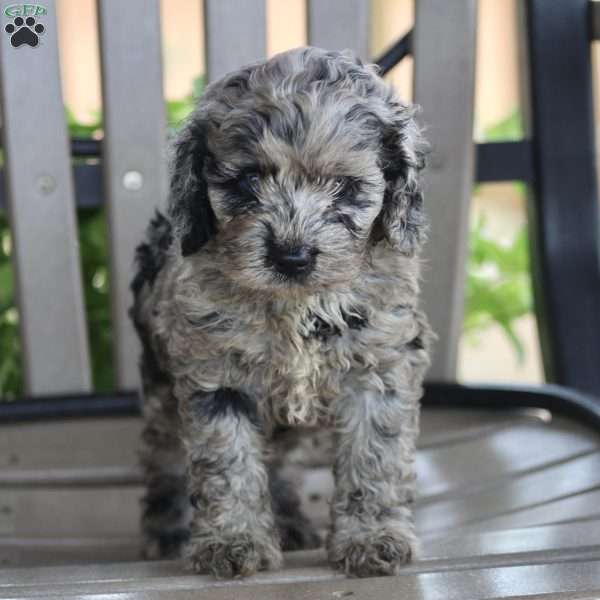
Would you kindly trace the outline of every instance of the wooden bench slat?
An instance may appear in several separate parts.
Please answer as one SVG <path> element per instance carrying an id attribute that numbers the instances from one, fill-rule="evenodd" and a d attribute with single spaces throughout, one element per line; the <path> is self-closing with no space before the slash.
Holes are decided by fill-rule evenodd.
<path id="1" fill-rule="evenodd" d="M 512 512 L 476 522 L 457 529 L 462 535 L 484 531 L 507 529 L 523 527 L 527 528 L 551 525 L 562 523 L 567 527 L 575 526 L 579 523 L 583 523 L 590 527 L 590 521 L 598 521 L 600 517 L 600 487 L 526 508 L 517 512 Z M 447 533 L 443 531 L 433 535 L 438 537 Z"/>
<path id="2" fill-rule="evenodd" d="M 369 0 L 308 0 L 308 34 L 309 44 L 331 50 L 338 50 L 350 49 L 363 59 L 369 59 Z"/>
<path id="3" fill-rule="evenodd" d="M 523 553 L 516 558 L 510 557 L 440 561 L 432 564 L 424 561 L 403 567 L 397 577 L 349 578 L 327 566 L 324 552 L 288 553 L 282 570 L 261 572 L 251 577 L 229 581 L 218 580 L 210 575 L 197 575 L 184 571 L 179 561 L 161 561 L 156 563 L 43 568 L 22 570 L 11 569 L 6 571 L 6 582 L 0 590 L 0 597 L 8 598 L 25 597 L 43 598 L 47 600 L 69 597 L 93 600 L 100 596 L 133 600 L 192 600 L 200 598 L 214 600 L 279 600 L 283 598 L 302 599 L 329 599 L 353 597 L 363 600 L 390 600 L 400 598 L 407 600 L 451 600 L 503 598 L 541 600 L 568 600 L 597 598 L 600 590 L 600 561 L 594 546 L 580 551 L 574 550 Z"/>
<path id="4" fill-rule="evenodd" d="M 543 469 L 512 478 L 505 481 L 498 479 L 499 484 L 495 487 L 486 488 L 464 496 L 448 497 L 437 502 L 419 507 L 416 513 L 417 528 L 424 533 L 441 533 L 455 530 L 460 527 L 467 527 L 502 516 L 527 510 L 577 495 L 585 495 L 600 488 L 600 451 L 590 454 L 571 458 L 562 463 L 550 465 Z M 557 513 L 555 521 L 562 521 L 562 516 Z"/>
<path id="5" fill-rule="evenodd" d="M 81 392 L 90 391 L 91 379 L 77 236 L 72 175 L 60 80 L 55 1 L 44 2 L 47 13 L 36 18 L 46 28 L 37 47 L 22 45 L 16 48 L 11 45 L 10 36 L 3 33 L 0 45 L 1 98 L 5 160 L 5 186 L 13 238 L 13 264 L 15 268 L 25 377 L 25 393 L 34 395 Z M 12 21 L 3 14 L 6 7 L 15 3 L 5 0 L 0 3 L 3 25 Z"/>
<path id="6" fill-rule="evenodd" d="M 424 253 L 424 307 L 439 338 L 435 348 L 433 363 L 428 375 L 431 380 L 455 380 L 458 346 L 463 320 L 465 265 L 468 241 L 469 211 L 474 170 L 473 119 L 476 31 L 476 0 L 457 0 L 451 3 L 440 0 L 420 0 L 416 4 L 413 44 L 415 60 L 414 81 L 414 95 L 416 103 L 422 106 L 422 119 L 426 126 L 426 136 L 433 147 L 425 180 L 425 206 L 431 223 L 430 238 Z"/>
<path id="7" fill-rule="evenodd" d="M 0 427 L 0 472 L 9 469 L 48 471 L 59 469 L 93 470 L 99 467 L 133 466 L 138 464 L 138 449 L 141 442 L 142 420 L 138 417 L 104 417 L 99 418 L 41 421 L 33 423 L 10 424 Z"/>
<path id="8" fill-rule="evenodd" d="M 16 487 L 2 487 L 0 498 L 0 538 L 5 537 L 93 537 L 130 536 L 139 534 L 140 501 L 144 491 L 142 486 L 114 484 L 108 485 L 83 485 L 54 486 L 50 485 L 24 489 Z"/>
<path id="9" fill-rule="evenodd" d="M 166 135 L 166 120 L 163 93 L 159 2 L 146 0 L 98 0 L 98 11 L 100 35 L 105 136 L 103 147 L 104 188 L 108 203 L 111 275 L 112 317 L 115 345 L 116 385 L 122 389 L 135 388 L 138 383 L 139 345 L 127 313 L 132 301 L 129 285 L 133 275 L 133 260 L 135 247 L 139 244 L 149 220 L 155 209 L 164 205 L 167 196 Z"/>
<path id="10" fill-rule="evenodd" d="M 205 43 L 206 49 L 206 76 L 208 82 L 214 81 L 229 72 L 233 71 L 246 64 L 261 60 L 266 57 L 266 0 L 204 0 Z"/>

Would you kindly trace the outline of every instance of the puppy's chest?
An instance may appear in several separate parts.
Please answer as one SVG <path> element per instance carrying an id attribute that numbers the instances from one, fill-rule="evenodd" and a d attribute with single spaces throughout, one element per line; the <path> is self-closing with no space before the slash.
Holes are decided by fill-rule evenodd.
<path id="1" fill-rule="evenodd" d="M 190 388 L 211 390 L 221 386 L 244 390 L 253 395 L 262 405 L 265 414 L 280 422 L 315 422 L 327 409 L 332 400 L 339 395 L 345 374 L 350 370 L 367 321 L 359 309 L 343 310 L 338 306 L 317 306 L 314 310 L 309 308 L 286 307 L 279 311 L 277 306 L 247 306 L 241 311 L 238 305 L 223 306 L 213 302 L 196 302 L 180 301 L 174 314 L 180 315 L 174 319 L 178 325 L 165 331 L 174 370 L 190 381 Z"/>
<path id="2" fill-rule="evenodd" d="M 344 374 L 348 371 L 357 341 L 367 322 L 358 311 L 346 312 L 338 310 L 331 318 L 310 310 L 300 312 L 267 310 L 250 316 L 229 314 L 221 308 L 221 313 L 203 321 L 201 325 L 203 336 L 202 344 L 194 345 L 202 352 L 210 352 L 217 360 L 212 360 L 210 368 L 218 368 L 222 385 L 244 389 L 265 404 L 264 409 L 281 422 L 309 422 L 317 420 L 322 412 L 326 412 L 327 405 L 338 395 Z M 205 371 L 210 366 L 200 361 L 199 367 Z"/>
<path id="3" fill-rule="evenodd" d="M 329 320 L 310 311 L 300 319 L 273 318 L 268 322 L 267 348 L 264 356 L 266 360 L 253 361 L 253 374 L 259 374 L 255 388 L 259 395 L 267 404 L 265 409 L 276 421 L 287 424 L 315 423 L 326 417 L 330 403 L 339 395 L 344 376 L 348 370 L 357 332 L 367 324 L 365 320 L 344 315 L 341 321 Z"/>
<path id="4" fill-rule="evenodd" d="M 366 326 L 366 319 L 357 315 L 349 315 L 342 312 L 342 319 L 328 319 L 308 310 L 302 317 L 292 317 L 288 315 L 267 315 L 262 327 L 249 327 L 242 331 L 239 340 L 245 340 L 243 347 L 238 349 L 253 363 L 253 369 L 269 371 L 271 378 L 279 376 L 295 379 L 303 379 L 311 381 L 318 379 L 318 372 L 325 368 L 336 369 L 338 360 L 344 360 L 340 355 L 352 351 L 353 339 L 358 331 Z"/>

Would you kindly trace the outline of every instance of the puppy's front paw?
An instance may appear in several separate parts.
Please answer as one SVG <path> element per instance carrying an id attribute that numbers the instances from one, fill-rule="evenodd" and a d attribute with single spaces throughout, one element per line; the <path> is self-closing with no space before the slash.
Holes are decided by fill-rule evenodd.
<path id="1" fill-rule="evenodd" d="M 328 551 L 329 559 L 334 567 L 350 576 L 361 577 L 384 575 L 394 575 L 398 573 L 401 566 L 409 562 L 415 556 L 418 544 L 416 539 L 412 533 L 403 534 L 387 529 L 383 529 L 370 532 L 366 531 L 350 534 L 339 532 L 332 535 L 328 542 Z"/>
<path id="2" fill-rule="evenodd" d="M 229 538 L 192 538 L 185 551 L 185 557 L 190 568 L 197 573 L 207 574 L 212 573 L 217 579 L 224 579 L 250 576 L 261 570 L 275 568 L 281 565 L 281 552 L 278 545 L 267 540 L 259 540 L 248 534 L 240 534 Z"/>

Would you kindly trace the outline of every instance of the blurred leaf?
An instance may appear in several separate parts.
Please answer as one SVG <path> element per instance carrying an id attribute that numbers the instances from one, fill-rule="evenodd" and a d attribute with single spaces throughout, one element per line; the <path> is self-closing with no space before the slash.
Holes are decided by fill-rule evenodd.
<path id="1" fill-rule="evenodd" d="M 97 113 L 93 115 L 94 119 L 91 123 L 84 123 L 78 122 L 72 111 L 65 107 L 66 120 L 69 133 L 71 137 L 80 138 L 89 138 L 102 129 L 101 115 Z"/>
<path id="2" fill-rule="evenodd" d="M 167 112 L 167 118 L 169 129 L 176 129 L 192 110 L 194 105 L 194 101 L 191 95 L 183 100 L 172 101 L 168 101 L 166 106 Z"/>
<path id="3" fill-rule="evenodd" d="M 94 388 L 97 391 L 107 392 L 114 389 L 114 376 L 112 358 L 112 331 L 110 315 L 110 298 L 107 266 L 108 262 L 108 254 L 105 216 L 103 208 L 79 212 L 79 235 L 82 264 L 82 273 L 84 288 L 84 297 L 87 317 Z"/>
<path id="4" fill-rule="evenodd" d="M 509 115 L 509 116 L 490 127 L 485 130 L 483 136 L 483 141 L 488 142 L 493 142 L 517 140 L 522 139 L 524 134 L 521 114 L 519 111 L 515 111 Z"/>
<path id="5" fill-rule="evenodd" d="M 528 262 L 528 246 L 526 229 L 522 228 L 508 244 L 503 244 L 491 238 L 485 227 L 485 221 L 482 217 L 470 231 L 470 250 L 468 259 L 463 332 L 469 336 L 479 332 L 494 324 L 500 326 L 513 347 L 518 361 L 522 363 L 525 357 L 524 347 L 514 328 L 515 321 L 531 312 L 533 305 Z"/>
<path id="6" fill-rule="evenodd" d="M 0 399 L 11 400 L 19 396 L 22 392 L 22 376 L 20 360 L 20 341 L 18 329 L 18 315 L 15 304 L 12 269 L 9 256 L 4 250 L 10 244 L 1 242 L 0 247 Z M 0 213 L 0 241 L 9 240 L 7 220 Z"/>
<path id="7" fill-rule="evenodd" d="M 0 312 L 5 310 L 13 305 L 12 277 L 11 266 L 7 259 L 0 258 Z"/>

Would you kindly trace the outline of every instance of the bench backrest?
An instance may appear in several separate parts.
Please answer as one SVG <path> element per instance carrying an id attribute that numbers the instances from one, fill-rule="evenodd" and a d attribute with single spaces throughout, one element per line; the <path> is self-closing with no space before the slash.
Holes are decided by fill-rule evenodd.
<path id="1" fill-rule="evenodd" d="M 9 34 L 0 35 L 0 101 L 2 108 L 5 192 L 14 243 L 14 257 L 27 395 L 91 391 L 91 377 L 76 229 L 76 205 L 71 154 L 65 126 L 58 56 L 55 0 L 45 0 L 46 13 L 38 20 L 44 24 L 43 48 L 11 47 Z M 102 150 L 103 194 L 108 207 L 112 314 L 117 387 L 129 390 L 137 385 L 138 344 L 127 316 L 133 252 L 154 209 L 164 204 L 167 188 L 165 156 L 166 128 L 162 81 L 159 1 L 155 0 L 98 0 L 104 124 Z M 413 44 L 415 59 L 414 100 L 424 108 L 422 114 L 433 149 L 427 183 L 426 205 L 432 225 L 426 256 L 424 303 L 439 337 L 431 378 L 454 379 L 462 314 L 468 211 L 473 174 L 473 150 L 472 139 L 476 0 L 419 0 L 416 4 Z M 208 81 L 266 55 L 266 0 L 204 0 L 206 74 Z M 368 61 L 370 1 L 366 0 L 307 0 L 307 43 L 332 49 L 351 48 Z M 11 20 L 6 13 L 13 0 L 1 0 L 2 27 Z"/>

